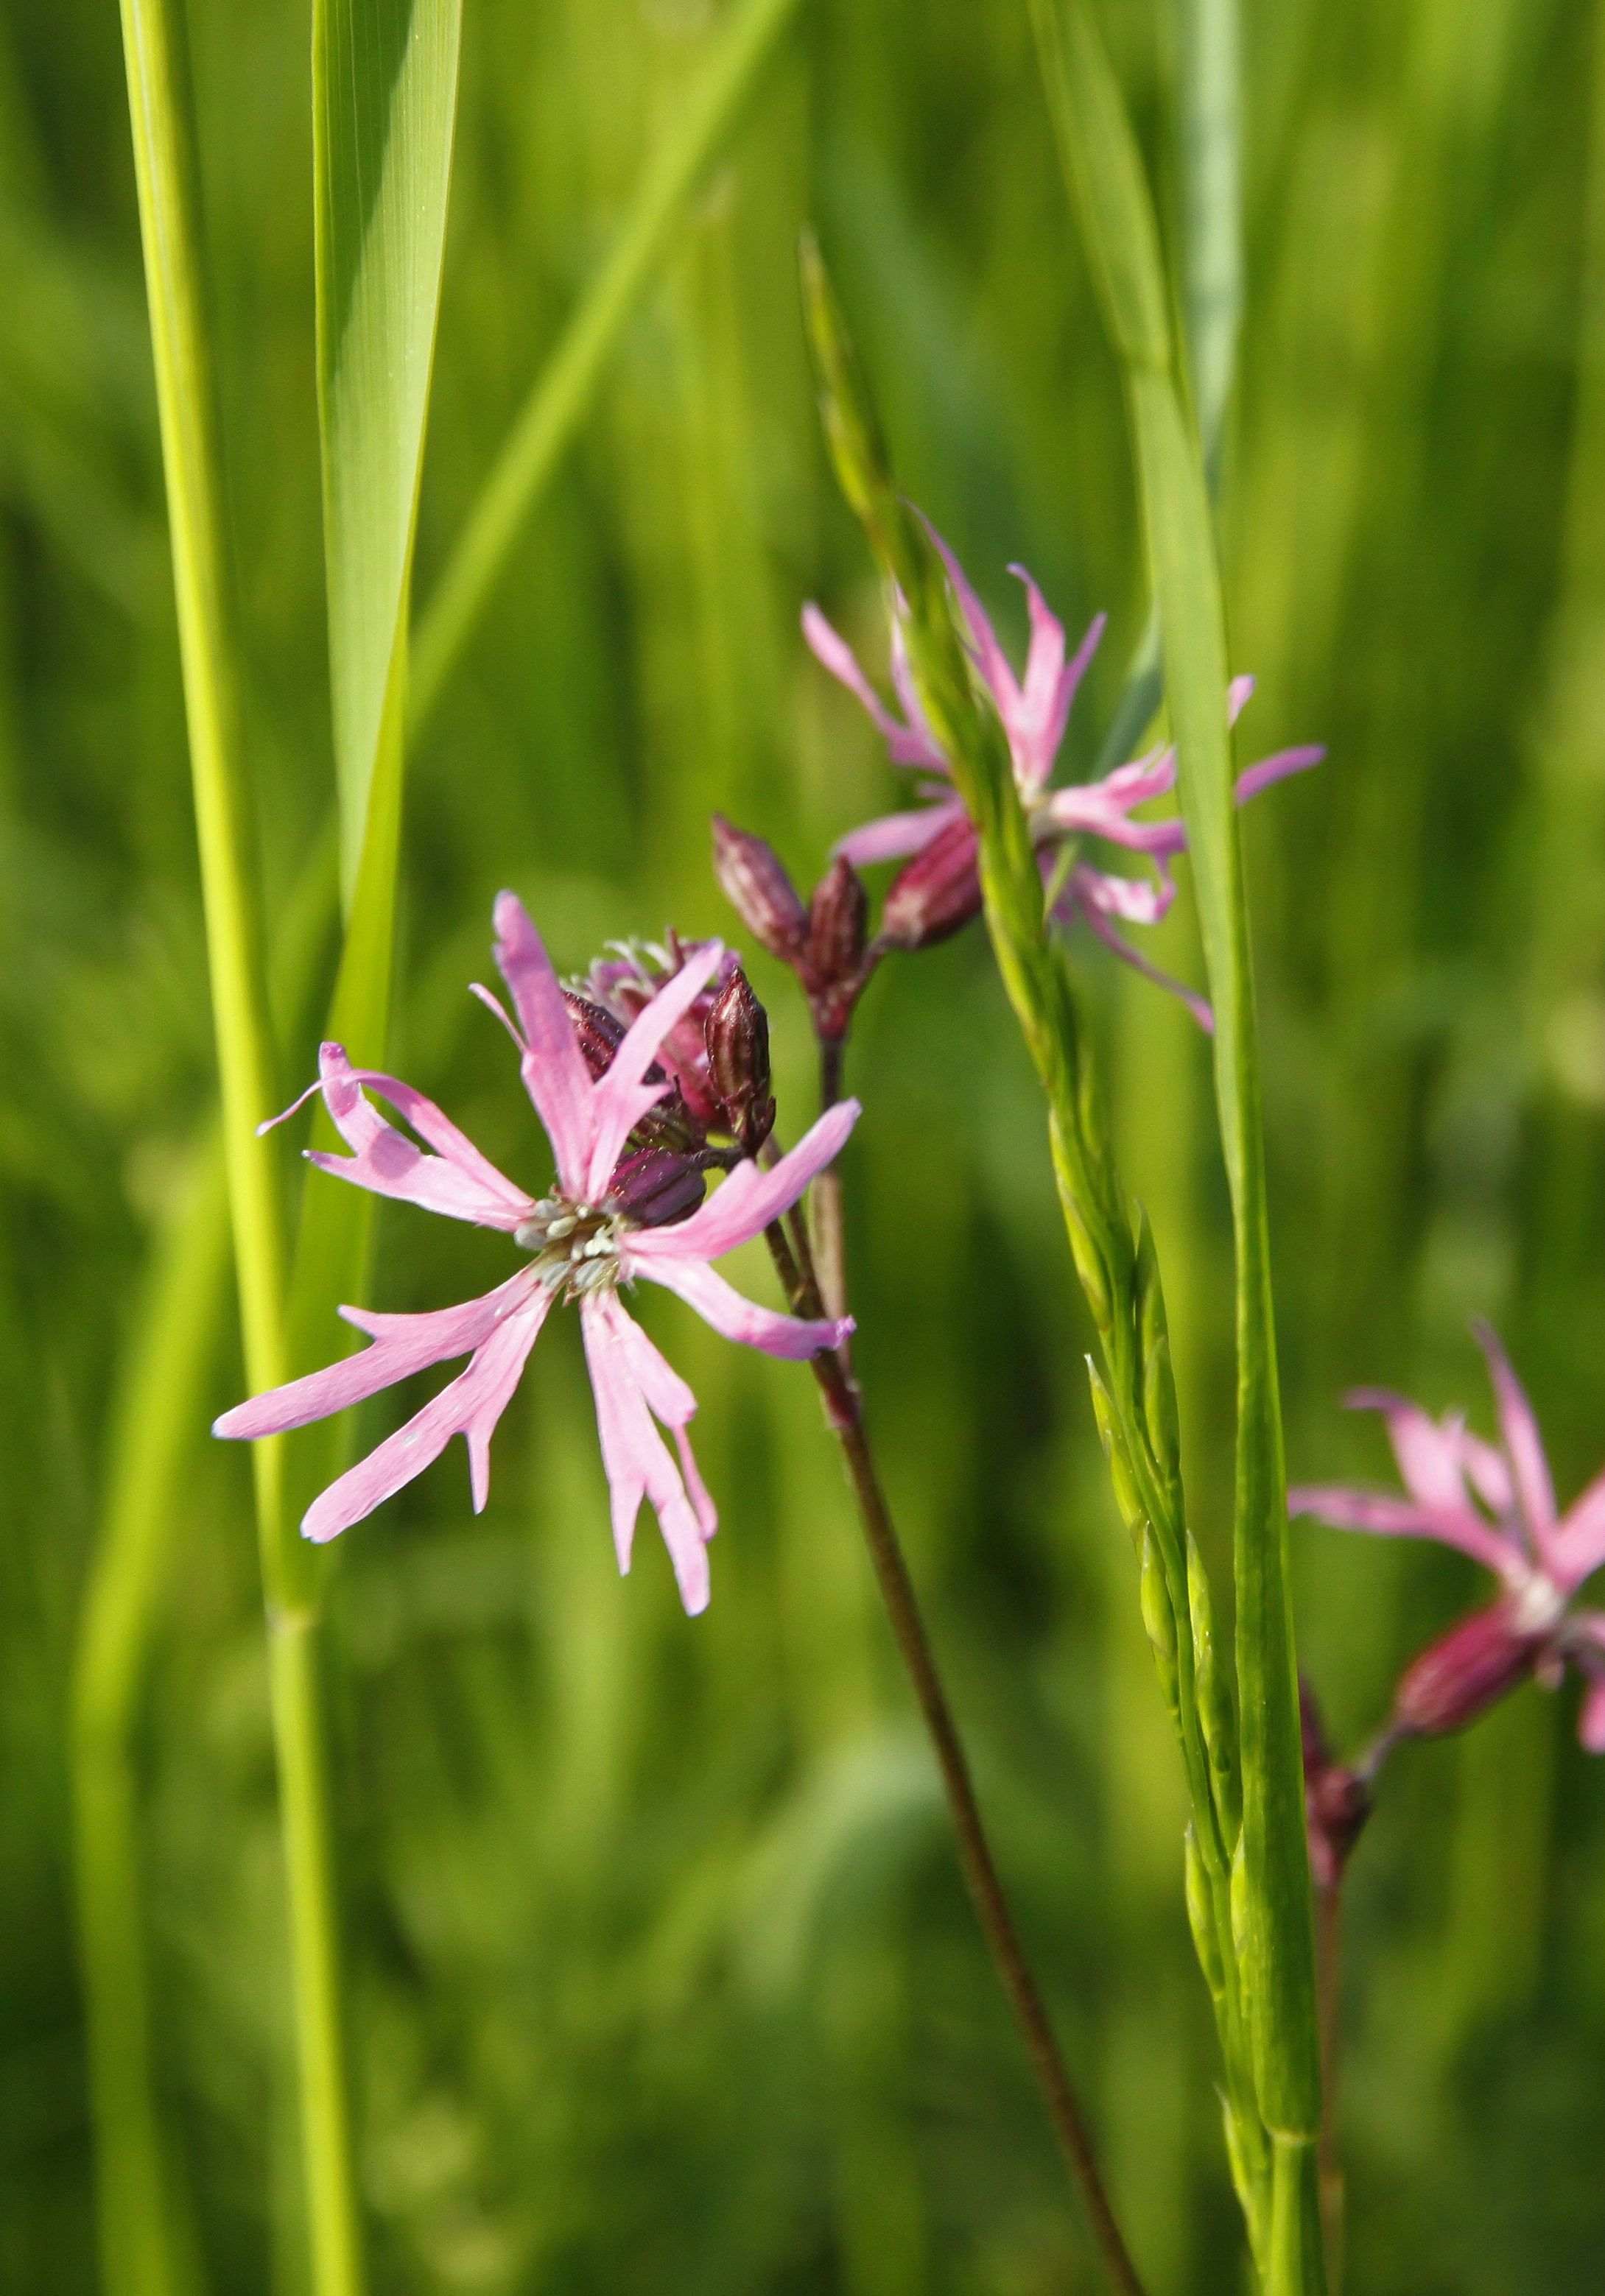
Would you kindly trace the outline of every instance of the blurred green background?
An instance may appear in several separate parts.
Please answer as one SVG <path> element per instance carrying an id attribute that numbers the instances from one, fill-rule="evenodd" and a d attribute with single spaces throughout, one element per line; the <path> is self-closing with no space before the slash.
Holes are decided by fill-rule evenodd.
<path id="1" fill-rule="evenodd" d="M 460 1455 L 346 1540 L 331 1593 L 342 1832 L 366 2195 L 380 2289 L 1008 2295 L 1092 2284 L 1082 2236 L 957 1879 L 928 1767 L 808 1380 L 721 1345 L 676 1302 L 646 1317 L 703 1398 L 699 1448 L 720 1503 L 713 1608 L 690 1625 L 645 1524 L 633 1577 L 618 1582 L 576 1339 L 556 1324 L 499 1436 L 489 1512 L 471 1517 Z M 1260 678 L 1246 754 L 1302 738 L 1330 745 L 1329 764 L 1255 808 L 1248 835 L 1261 966 L 1280 1309 L 1293 1471 L 1380 1474 L 1376 1431 L 1336 1407 L 1354 1380 L 1482 1407 L 1466 1320 L 1499 1321 L 1529 1380 L 1564 1495 L 1600 1464 L 1605 1355 L 1605 86 L 1593 12 L 1564 0 L 1248 0 L 1244 33 L 1248 301 L 1222 508 L 1236 666 Z M 242 1390 L 218 1208 L 190 1186 L 212 1086 L 202 921 L 116 12 L 102 0 L 0 19 L 0 2285 L 50 2292 L 93 2285 L 95 2267 L 82 2000 L 73 1940 L 69 1708 L 86 1577 L 103 1532 L 118 1398 L 143 1366 L 151 1269 L 176 1275 L 204 1341 L 135 1743 L 161 2105 L 197 2288 L 292 2295 L 302 2285 L 277 1837 L 245 1461 L 206 1422 Z M 488 964 L 490 901 L 503 883 L 578 967 L 610 934 L 732 929 L 706 865 L 715 806 L 771 836 L 810 876 L 893 779 L 853 705 L 815 668 L 795 632 L 812 594 L 877 657 L 878 602 L 835 498 L 811 407 L 792 251 L 805 216 L 819 224 L 888 421 L 900 466 L 1019 640 L 1023 619 L 1003 571 L 1025 560 L 1078 627 L 1101 603 L 1112 635 L 1077 708 L 1072 767 L 1094 755 L 1145 611 L 1119 389 L 1066 216 L 1023 7 L 807 5 L 612 365 L 412 767 L 394 1062 L 514 1172 L 543 1178 L 543 1152 L 494 1024 L 463 993 Z M 1102 2134 L 1110 2176 L 1156 2288 L 1238 2284 L 1238 2237 L 1179 1889 L 1182 1801 L 1087 1404 L 1039 1105 L 977 934 L 883 974 L 864 1012 L 852 1070 L 868 1113 L 846 1161 L 860 1363 L 885 1469 L 995 1815 L 999 1849 Z M 1525 1691 L 1464 1741 L 1408 1751 L 1390 1773 L 1350 1887 L 1343 2120 L 1352 2285 L 1403 2296 L 1502 2293 L 1605 2283 L 1605 1778 L 1571 1739 L 1570 1702 Z M 248 746 L 281 923 L 331 792 L 311 308 L 310 134 L 304 11 L 194 0 L 190 12 L 231 515 L 248 659 Z M 645 151 L 674 116 L 716 12 L 697 0 L 505 0 L 466 28 L 418 591 L 424 595 L 528 382 L 621 219 Z M 1105 1038 L 1128 1178 L 1159 1234 L 1206 1539 L 1222 1534 L 1230 1473 L 1230 1267 L 1202 1044 L 1185 1014 L 1078 951 Z M 1343 1743 L 1378 1720 L 1394 1673 L 1471 1595 L 1453 1556 L 1294 1533 L 1303 1650 Z M 494 1280 L 494 1240 L 388 1209 L 378 1243 L 380 1304 L 442 1305 Z M 1102 12 L 1164 196 L 1174 198 L 1174 27 L 1164 1 Z M 785 980 L 761 961 L 794 1135 L 809 1116 L 809 1060 Z M 309 1076 L 327 964 L 285 1022 L 284 1074 Z M 1189 918 L 1152 945 L 1196 980 Z"/>

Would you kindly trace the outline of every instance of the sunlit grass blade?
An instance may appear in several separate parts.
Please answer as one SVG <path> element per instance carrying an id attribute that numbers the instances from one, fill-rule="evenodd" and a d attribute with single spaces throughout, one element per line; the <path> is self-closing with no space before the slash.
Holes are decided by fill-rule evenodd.
<path id="1" fill-rule="evenodd" d="M 180 25 L 163 0 L 124 0 L 123 29 L 179 628 L 222 1103 L 223 1132 L 247 1374 L 256 1390 L 278 1384 L 287 1373 L 278 1160 L 255 1128 L 276 1106 L 268 1016 L 258 939 L 225 573 L 221 479 L 212 422 L 211 381 L 200 272 Z M 280 1809 L 290 1920 L 301 2124 L 316 2296 L 352 2296 L 363 2285 L 339 1998 L 322 1725 L 313 1666 L 304 1562 L 284 1513 L 281 1444 L 256 1445 L 253 1458 Z"/>
<path id="2" fill-rule="evenodd" d="M 1265 2276 L 1272 2289 L 1293 2291 L 1320 2284 L 1321 2270 L 1313 2159 L 1320 2105 L 1311 1917 L 1292 1627 L 1287 1581 L 1285 1480 L 1272 1314 L 1258 1064 L 1247 921 L 1232 786 L 1223 607 L 1201 454 L 1188 414 L 1170 327 L 1152 210 L 1134 142 L 1099 38 L 1083 6 L 1033 0 L 1050 104 L 1071 192 L 1126 376 L 1165 679 L 1214 1013 L 1216 1095 L 1238 1248 L 1239 1447 L 1234 1544 L 1244 1817 L 1233 1906 L 1249 1984 L 1250 2027 L 1262 2114 L 1272 2138 L 1275 2183 Z"/>
<path id="3" fill-rule="evenodd" d="M 427 722 L 536 501 L 589 405 L 599 373 L 706 168 L 722 147 L 799 0 L 735 0 L 671 130 L 654 153 L 610 253 L 533 386 L 419 619 L 409 708 L 414 732 Z"/>
<path id="4" fill-rule="evenodd" d="M 323 453 L 325 565 L 336 769 L 342 818 L 342 882 L 350 903 L 361 862 L 374 773 L 386 747 L 384 718 L 396 706 L 437 317 L 457 96 L 461 0 L 321 0 L 315 12 L 313 62 L 318 397 Z M 399 742 L 388 744 L 399 773 Z"/>

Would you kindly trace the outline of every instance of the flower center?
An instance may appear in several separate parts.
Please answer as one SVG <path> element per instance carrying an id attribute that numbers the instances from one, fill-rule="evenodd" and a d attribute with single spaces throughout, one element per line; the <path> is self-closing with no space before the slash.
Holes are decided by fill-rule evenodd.
<path id="1" fill-rule="evenodd" d="M 539 1281 L 556 1297 L 572 1300 L 616 1285 L 620 1276 L 618 1245 L 621 1230 L 629 1224 L 614 1208 L 571 1201 L 558 1193 L 538 1201 L 531 1214 L 514 1232 L 514 1242 L 532 1254 Z"/>
<path id="2" fill-rule="evenodd" d="M 1567 1609 L 1567 1598 L 1544 1573 L 1534 1570 L 1514 1584 L 1510 1611 L 1510 1623 L 1519 1635 L 1547 1635 L 1559 1624 Z"/>

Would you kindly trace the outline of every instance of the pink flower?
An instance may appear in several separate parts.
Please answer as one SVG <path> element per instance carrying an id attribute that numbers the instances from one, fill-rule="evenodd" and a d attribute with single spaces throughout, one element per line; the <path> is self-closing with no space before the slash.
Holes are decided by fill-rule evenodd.
<path id="1" fill-rule="evenodd" d="M 1605 1753 L 1605 1613 L 1571 1607 L 1576 1590 L 1605 1562 L 1605 1472 L 1597 1478 L 1561 1516 L 1534 1412 L 1499 1341 L 1489 1326 L 1479 1324 L 1476 1332 L 1489 1364 L 1502 1439 L 1494 1446 L 1469 1433 L 1458 1413 L 1436 1420 L 1412 1402 L 1386 1390 L 1357 1390 L 1347 1398 L 1351 1406 L 1382 1412 L 1406 1491 L 1403 1496 L 1343 1487 L 1296 1487 L 1288 1494 L 1290 1513 L 1313 1515 L 1338 1527 L 1387 1535 L 1427 1538 L 1460 1550 L 1494 1573 L 1501 1588 L 1495 1602 L 1457 1623 L 1412 1663 L 1400 1685 L 1394 1714 L 1400 1733 L 1424 1735 L 1461 1726 L 1531 1673 L 1553 1686 L 1568 1662 L 1587 1678 L 1578 1732 L 1588 1751 Z"/>
<path id="2" fill-rule="evenodd" d="M 1055 876 L 1061 849 L 1089 836 L 1142 855 L 1151 865 L 1148 878 L 1132 878 L 1073 856 L 1055 898 L 1054 916 L 1066 928 L 1078 917 L 1118 956 L 1181 998 L 1206 1029 L 1213 1026 L 1208 1003 L 1154 965 L 1119 930 L 1119 923 L 1153 924 L 1165 915 L 1176 894 L 1168 863 L 1187 845 L 1180 819 L 1136 820 L 1135 808 L 1172 791 L 1177 779 L 1174 748 L 1164 747 L 1092 783 L 1054 789 L 1049 786 L 1074 696 L 1102 635 L 1106 617 L 1097 616 L 1074 654 L 1066 659 L 1066 633 L 1025 568 L 1009 568 L 1025 586 L 1031 632 L 1024 677 L 1017 676 L 957 558 L 932 529 L 968 631 L 975 668 L 999 715 L 1047 880 Z M 951 768 L 921 709 L 909 666 L 901 600 L 891 621 L 891 674 L 901 716 L 887 708 L 841 636 L 812 603 L 802 611 L 804 637 L 821 664 L 859 700 L 886 742 L 892 761 L 921 775 L 918 807 L 872 821 L 841 840 L 836 849 L 857 867 L 893 859 L 906 860 L 910 906 L 927 905 L 920 857 L 941 839 L 942 931 L 951 931 L 981 907 L 973 828 L 951 780 Z M 1237 783 L 1239 804 L 1272 783 L 1319 763 L 1324 749 L 1306 746 L 1279 752 L 1250 767 Z M 1229 707 L 1233 724 L 1253 691 L 1252 678 L 1233 681 Z M 968 841 L 967 900 L 956 898 L 965 832 Z M 900 907 L 901 875 L 887 899 Z"/>
<path id="3" fill-rule="evenodd" d="M 655 1058 L 724 963 L 719 943 L 702 944 L 635 1015 L 605 1072 L 594 1079 L 576 1040 L 574 1021 L 540 939 L 518 898 L 506 892 L 496 902 L 497 961 L 510 989 L 516 1020 L 480 988 L 520 1047 L 522 1078 L 549 1137 L 557 1171 L 552 1191 L 536 1200 L 496 1169 L 435 1104 L 394 1077 L 351 1067 L 339 1045 L 323 1046 L 317 1086 L 351 1156 L 311 1153 L 313 1163 L 364 1188 L 506 1234 L 530 1257 L 515 1274 L 486 1296 L 434 1313 L 401 1315 L 341 1310 L 371 1341 L 361 1352 L 226 1412 L 214 1427 L 220 1436 L 256 1439 L 300 1426 L 360 1402 L 416 1372 L 467 1354 L 469 1365 L 399 1431 L 321 1493 L 301 1524 L 309 1539 L 330 1540 L 414 1479 L 460 1433 L 466 1442 L 474 1511 L 487 1502 L 490 1441 L 547 1316 L 558 1301 L 577 1303 L 595 1399 L 620 1570 L 629 1570 L 636 1518 L 644 1497 L 655 1510 L 687 1612 L 702 1611 L 710 1595 L 705 1546 L 718 1521 L 685 1434 L 696 1406 L 692 1392 L 622 1307 L 619 1288 L 643 1277 L 676 1292 L 726 1337 L 796 1360 L 841 1342 L 852 1322 L 806 1321 L 757 1306 L 736 1292 L 710 1264 L 775 1221 L 839 1151 L 860 1113 L 855 1100 L 837 1104 L 770 1170 L 744 1161 L 689 1218 L 671 1189 L 668 1222 L 653 1226 L 640 1211 L 642 1152 L 625 1154 L 635 1128 L 671 1087 Z M 364 1087 L 390 1103 L 424 1147 L 380 1117 Z M 673 1433 L 678 1466 L 654 1423 Z"/>

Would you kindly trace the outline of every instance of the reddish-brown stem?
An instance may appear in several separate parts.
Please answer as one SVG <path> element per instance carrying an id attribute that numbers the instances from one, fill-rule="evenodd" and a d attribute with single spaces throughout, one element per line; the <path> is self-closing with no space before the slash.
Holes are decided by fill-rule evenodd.
<path id="1" fill-rule="evenodd" d="M 1315 1892 L 1317 1977 L 1321 2080 L 1321 2114 L 1318 2144 L 1319 2188 L 1329 2285 L 1334 2296 L 1342 2287 L 1345 2188 L 1337 2122 L 1340 2044 L 1341 1874 Z"/>
<path id="2" fill-rule="evenodd" d="M 936 1757 L 967 1884 L 992 1960 L 1033 2066 L 1060 2148 L 1082 2194 L 1096 2242 L 1111 2284 L 1124 2296 L 1142 2296 L 1141 2285 L 1101 2180 L 1090 2131 L 1074 2089 L 992 1857 L 967 1762 L 873 1457 L 856 1382 L 835 1353 L 827 1350 L 811 1359 L 831 1428 L 841 1446 L 880 1593 Z M 824 1308 L 818 1283 L 778 1222 L 765 1232 L 779 1276 L 796 1313 L 816 1318 Z"/>

